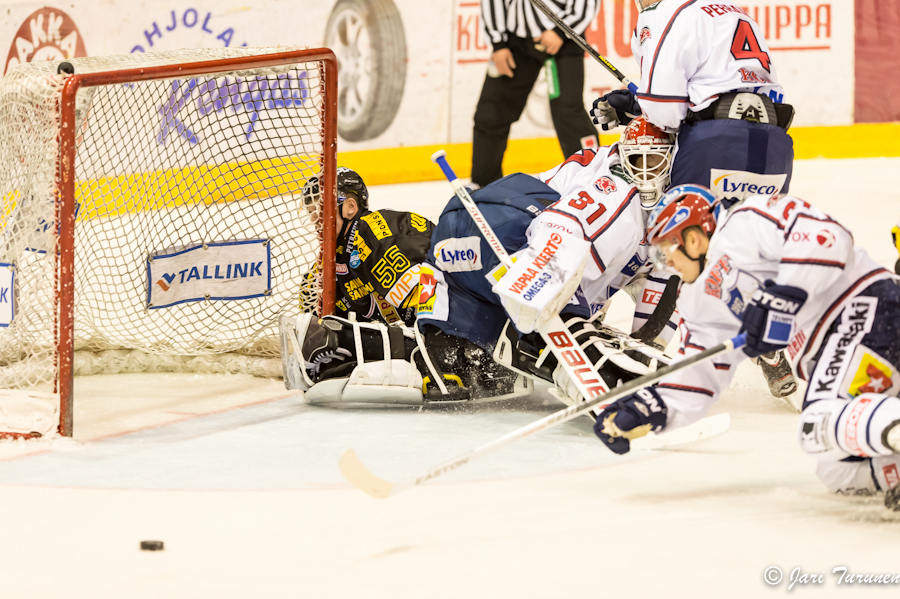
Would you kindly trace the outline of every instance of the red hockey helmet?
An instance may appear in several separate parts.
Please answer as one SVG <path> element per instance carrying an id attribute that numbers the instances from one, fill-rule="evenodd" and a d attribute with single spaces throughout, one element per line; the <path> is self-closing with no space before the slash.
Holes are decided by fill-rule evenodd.
<path id="1" fill-rule="evenodd" d="M 654 246 L 666 241 L 681 247 L 684 243 L 683 232 L 691 226 L 698 226 L 710 237 L 716 228 L 717 198 L 709 189 L 701 185 L 686 184 L 675 187 L 664 194 L 655 210 L 650 214 L 648 227 L 649 231 L 648 240 Z"/>
<path id="2" fill-rule="evenodd" d="M 639 191 L 641 205 L 646 210 L 652 210 L 658 203 L 663 191 L 669 183 L 675 141 L 675 137 L 650 123 L 642 115 L 633 119 L 625 129 L 619 142 L 618 148 L 622 166 L 627 176 Z"/>

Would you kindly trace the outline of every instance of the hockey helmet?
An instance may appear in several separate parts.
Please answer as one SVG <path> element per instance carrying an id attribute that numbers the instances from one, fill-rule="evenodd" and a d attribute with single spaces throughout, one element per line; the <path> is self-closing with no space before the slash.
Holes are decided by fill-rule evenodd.
<path id="1" fill-rule="evenodd" d="M 628 178 L 638 188 L 642 209 L 651 210 L 657 206 L 664 190 L 669 183 L 675 140 L 674 135 L 665 132 L 649 122 L 642 115 L 635 118 L 628 124 L 619 141 L 618 149 L 622 166 Z"/>
<path id="2" fill-rule="evenodd" d="M 346 199 L 351 196 L 355 198 L 361 211 L 368 211 L 368 190 L 361 177 L 354 171 L 345 167 L 337 167 L 337 206 L 341 206 Z M 321 189 L 319 176 L 313 175 L 308 178 L 301 192 L 302 204 L 314 223 L 317 223 L 320 215 Z"/>
<path id="3" fill-rule="evenodd" d="M 347 198 L 351 194 L 357 201 L 360 211 L 368 211 L 368 191 L 364 182 L 357 172 L 345 167 L 338 167 L 337 172 L 337 203 L 339 207 Z"/>
<path id="4" fill-rule="evenodd" d="M 690 227 L 698 225 L 707 236 L 712 235 L 716 227 L 716 221 L 721 205 L 713 193 L 705 186 L 693 184 L 684 184 L 676 187 L 666 192 L 650 215 L 648 227 L 648 241 L 654 248 L 654 260 L 660 268 L 665 265 L 664 257 L 658 252 L 660 243 L 669 242 L 672 249 L 681 248 L 684 243 L 684 231 Z"/>

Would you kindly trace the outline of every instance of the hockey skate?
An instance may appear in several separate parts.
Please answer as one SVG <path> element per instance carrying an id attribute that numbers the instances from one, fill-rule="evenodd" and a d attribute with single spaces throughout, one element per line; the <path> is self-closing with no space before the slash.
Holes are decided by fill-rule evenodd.
<path id="1" fill-rule="evenodd" d="M 896 485 L 885 492 L 884 501 L 885 507 L 891 510 L 900 512 L 900 485 Z"/>
<path id="2" fill-rule="evenodd" d="M 446 335 L 434 327 L 426 327 L 428 342 L 428 365 L 425 360 L 424 351 L 418 354 L 416 362 L 422 372 L 427 373 L 423 376 L 425 403 L 477 402 L 495 401 L 527 395 L 533 391 L 533 384 L 530 379 L 495 362 L 485 350 L 463 339 Z M 443 376 L 444 390 L 433 380 L 433 376 Z"/>
<path id="3" fill-rule="evenodd" d="M 762 370 L 768 384 L 770 392 L 775 398 L 784 399 L 796 391 L 798 386 L 790 364 L 786 358 L 783 351 L 778 351 L 759 356 L 758 363 Z"/>

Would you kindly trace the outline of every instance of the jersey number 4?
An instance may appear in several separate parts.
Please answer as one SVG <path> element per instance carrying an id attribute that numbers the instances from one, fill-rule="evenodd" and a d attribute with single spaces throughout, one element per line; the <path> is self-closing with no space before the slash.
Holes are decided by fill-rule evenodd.
<path id="1" fill-rule="evenodd" d="M 757 59 L 765 70 L 769 72 L 771 63 L 769 54 L 762 50 L 751 25 L 748 21 L 743 20 L 739 20 L 731 48 L 731 53 L 736 60 Z"/>

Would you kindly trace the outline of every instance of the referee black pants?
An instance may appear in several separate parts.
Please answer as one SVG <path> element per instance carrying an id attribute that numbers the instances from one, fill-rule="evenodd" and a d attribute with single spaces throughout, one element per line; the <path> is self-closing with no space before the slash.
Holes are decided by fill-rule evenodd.
<path id="1" fill-rule="evenodd" d="M 501 165 L 506 148 L 511 125 L 519 119 L 535 82 L 548 55 L 535 49 L 533 41 L 510 36 L 508 43 L 516 65 L 513 77 L 486 77 L 474 116 L 472 181 L 482 187 L 503 176 Z M 555 57 L 560 91 L 559 97 L 550 101 L 551 116 L 563 154 L 567 158 L 582 148 L 581 140 L 588 136 L 596 136 L 597 132 L 584 106 L 583 96 L 584 78 L 584 53 L 572 40 L 567 39 Z"/>

